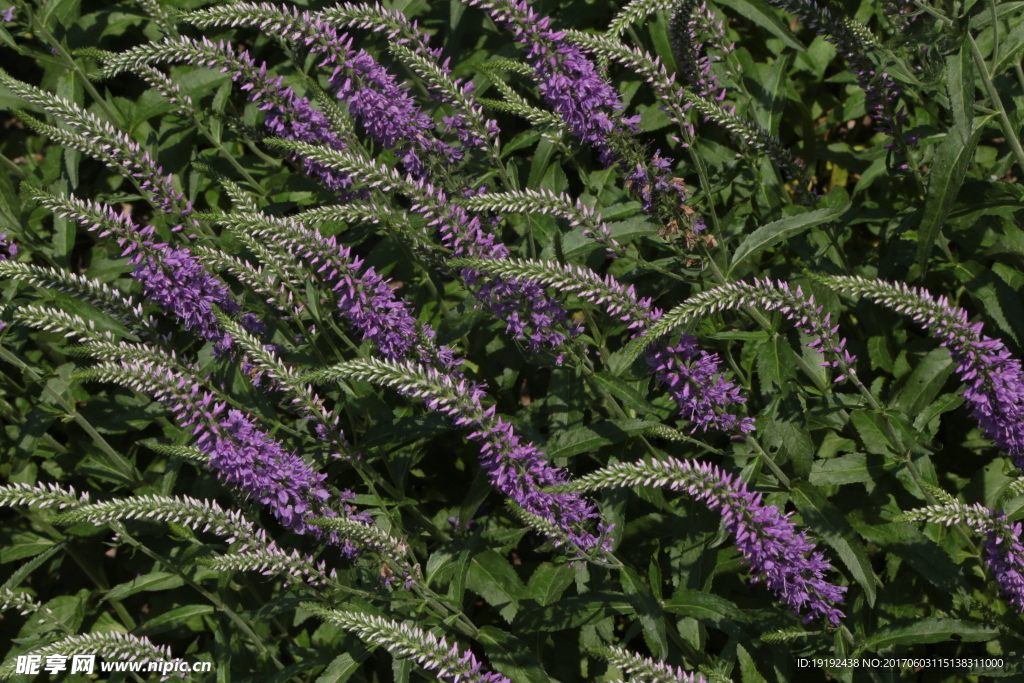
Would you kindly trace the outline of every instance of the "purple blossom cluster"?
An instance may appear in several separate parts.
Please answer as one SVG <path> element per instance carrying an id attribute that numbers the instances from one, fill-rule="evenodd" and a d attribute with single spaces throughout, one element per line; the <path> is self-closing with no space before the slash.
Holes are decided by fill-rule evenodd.
<path id="1" fill-rule="evenodd" d="M 525 342 L 532 353 L 539 353 L 543 347 L 555 348 L 580 331 L 575 325 L 564 331 L 568 316 L 557 300 L 547 295 L 543 288 L 528 280 L 493 278 L 474 289 L 474 293 L 491 312 L 507 323 L 506 331 Z M 501 260 L 510 258 L 510 252 L 497 238 L 495 234 L 485 231 L 480 216 L 470 214 L 462 207 L 449 201 L 444 191 L 426 183 L 418 183 L 419 196 L 415 199 L 412 209 L 428 218 L 428 225 L 439 229 L 442 244 L 453 251 L 453 258 L 470 257 Z M 463 269 L 462 276 L 471 287 L 477 284 L 481 274 L 471 269 Z"/>
<path id="2" fill-rule="evenodd" d="M 986 532 L 985 548 L 988 555 L 986 561 L 993 572 L 1002 593 L 1018 612 L 1024 612 L 1024 546 L 1021 542 L 1022 523 L 1018 522 L 1014 524 L 1007 523 L 1005 514 L 999 513 L 996 523 Z"/>
<path id="3" fill-rule="evenodd" d="M 710 427 L 725 431 L 737 430 L 744 434 L 755 430 L 753 418 L 742 418 L 724 411 L 730 405 L 745 402 L 739 387 L 725 379 L 720 372 L 720 360 L 717 354 L 711 354 L 698 348 L 696 338 L 690 335 L 683 334 L 677 347 L 659 343 L 647 356 L 647 363 L 654 372 L 656 379 L 664 385 L 679 407 L 681 416 L 694 424 L 693 431 L 699 430 L 705 431 Z"/>
<path id="4" fill-rule="evenodd" d="M 197 437 L 196 446 L 209 457 L 210 464 L 222 481 L 251 495 L 268 508 L 285 527 L 301 534 L 310 534 L 339 545 L 347 556 L 353 556 L 356 547 L 308 521 L 318 518 L 337 516 L 337 512 L 326 505 L 330 495 L 323 483 L 327 475 L 317 472 L 298 456 L 284 449 L 280 443 L 258 428 L 250 418 L 239 410 L 231 409 L 194 380 L 169 367 L 153 362 L 122 361 L 108 364 L 100 375 L 123 383 L 127 379 L 134 388 L 149 393 L 171 410 L 179 424 Z M 349 504 L 352 494 L 344 494 L 342 500 L 344 513 L 360 521 L 368 521 L 366 515 L 358 515 Z"/>
<path id="5" fill-rule="evenodd" d="M 554 31 L 549 28 L 551 18 L 539 16 L 525 0 L 470 0 L 470 4 L 478 5 L 490 13 L 496 22 L 513 31 L 515 39 L 526 51 L 531 66 L 535 69 L 539 90 L 546 103 L 553 108 L 578 138 L 598 151 L 600 161 L 609 167 L 615 160 L 609 137 L 617 131 L 635 132 L 640 116 L 624 118 L 612 114 L 624 108 L 617 93 L 598 71 L 594 63 L 583 54 L 580 49 L 566 40 L 564 32 Z"/>
<path id="6" fill-rule="evenodd" d="M 576 137 L 596 150 L 601 163 L 608 167 L 620 162 L 613 147 L 614 138 L 625 139 L 637 131 L 641 116 L 624 117 L 618 114 L 624 107 L 618 94 L 579 47 L 567 40 L 565 32 L 550 30 L 550 17 L 541 16 L 524 0 L 466 0 L 487 10 L 496 22 L 513 31 L 516 40 L 526 51 L 529 62 L 536 72 L 535 78 L 542 98 L 560 117 Z M 672 158 L 661 156 L 660 151 L 655 153 L 648 169 L 642 165 L 625 172 L 628 187 L 633 194 L 641 197 L 644 212 L 650 212 L 654 205 L 654 192 L 678 193 L 681 202 L 685 200 L 685 192 L 671 181 Z M 679 125 L 690 126 L 681 120 Z"/>
<path id="7" fill-rule="evenodd" d="M 495 406 L 483 408 L 484 386 L 431 368 L 411 368 L 399 384 L 399 391 L 407 396 L 423 398 L 430 409 L 443 413 L 452 418 L 455 425 L 472 430 L 467 438 L 481 444 L 481 462 L 495 487 L 519 506 L 558 528 L 568 541 L 581 550 L 610 549 L 609 528 L 599 523 L 599 535 L 594 535 L 584 530 L 584 524 L 600 517 L 593 505 L 574 494 L 548 492 L 545 488 L 565 485 L 568 481 L 565 473 L 547 463 L 543 453 L 534 445 L 521 439 L 514 431 L 512 425 L 497 416 Z M 562 545 L 565 541 L 555 538 L 555 545 Z"/>
<path id="8" fill-rule="evenodd" d="M 295 31 L 292 37 L 302 40 L 312 53 L 324 55 L 318 66 L 334 68 L 328 80 L 337 97 L 348 104 L 349 111 L 365 132 L 384 147 L 394 150 L 407 172 L 419 179 L 428 174 L 428 163 L 435 160 L 454 163 L 464 158 L 461 149 L 447 145 L 433 135 L 433 121 L 419 106 L 397 79 L 364 50 L 353 51 L 351 38 L 346 34 L 341 34 L 319 16 L 295 11 L 290 24 Z"/>
<path id="9" fill-rule="evenodd" d="M 945 524 L 947 527 L 955 523 L 961 523 L 985 536 L 986 562 L 992 570 L 1002 594 L 1018 612 L 1024 613 L 1024 547 L 1021 543 L 1022 524 L 1009 522 L 1005 513 L 987 508 L 979 503 L 968 505 L 952 501 L 945 505 L 922 508 L 907 514 L 904 519 L 919 520 Z"/>
<path id="10" fill-rule="evenodd" d="M 839 325 L 832 322 L 832 313 L 824 313 L 823 305 L 816 305 L 813 294 L 805 296 L 800 285 L 794 291 L 790 290 L 788 282 L 783 281 L 773 282 L 766 279 L 762 281 L 755 280 L 753 284 L 737 283 L 734 288 L 750 291 L 752 295 L 747 303 L 751 305 L 756 305 L 768 311 L 777 311 L 783 313 L 787 319 L 791 320 L 802 334 L 813 337 L 806 345 L 827 358 L 820 366 L 839 369 L 840 373 L 833 379 L 834 383 L 843 382 L 849 374 L 855 383 L 859 382 L 854 373 L 853 366 L 857 358 L 846 349 L 847 339 L 838 335 Z"/>
<path id="11" fill-rule="evenodd" d="M 173 247 L 165 244 L 153 244 L 150 251 L 139 249 L 128 262 L 135 265 L 132 275 L 135 280 L 141 283 L 146 297 L 179 319 L 187 330 L 194 331 L 202 338 L 215 343 L 215 352 L 222 354 L 229 350 L 232 342 L 230 336 L 220 330 L 214 311 L 215 306 L 229 312 L 237 312 L 240 308 L 231 298 L 227 286 L 213 276 L 192 257 L 189 249 Z"/>
<path id="12" fill-rule="evenodd" d="M 292 89 L 282 85 L 283 77 L 268 77 L 266 63 L 258 65 L 246 50 L 238 54 L 229 41 L 213 42 L 205 38 L 199 40 L 183 39 L 165 41 L 164 46 L 174 45 L 182 49 L 181 54 L 196 55 L 199 64 L 230 74 L 233 80 L 242 83 L 241 89 L 248 92 L 249 100 L 259 103 L 259 109 L 266 112 L 263 125 L 274 135 L 284 139 L 324 145 L 337 150 L 345 150 L 346 144 L 332 128 L 325 114 L 312 106 L 309 99 L 296 95 Z M 318 179 L 328 188 L 335 191 L 344 190 L 353 184 L 348 175 L 315 161 L 294 156 L 294 160 L 300 164 L 305 173 Z"/>
<path id="13" fill-rule="evenodd" d="M 654 208 L 655 198 L 658 194 L 666 194 L 675 195 L 681 206 L 686 202 L 687 197 L 684 185 L 672 178 L 671 158 L 661 156 L 661 151 L 657 150 L 650 162 L 650 169 L 646 168 L 641 164 L 637 164 L 634 171 L 626 176 L 626 183 L 633 195 L 640 198 L 642 212 L 649 213 Z M 706 228 L 699 218 L 693 222 L 691 229 L 696 233 Z"/>
<path id="14" fill-rule="evenodd" d="M 699 428 L 705 431 L 710 427 L 723 430 L 738 430 L 744 434 L 754 430 L 753 420 L 732 414 L 733 406 L 746 401 L 737 386 L 726 380 L 720 370 L 720 357 L 697 348 L 697 338 L 684 334 L 676 347 L 660 339 L 646 355 L 648 365 L 653 369 L 656 379 L 667 386 L 669 393 L 676 402 L 683 418 L 694 423 L 694 430 Z M 603 307 L 611 315 L 627 323 L 633 338 L 646 336 L 650 326 L 663 316 L 663 310 L 653 306 L 652 299 L 638 297 L 633 285 L 623 286 L 611 274 L 602 278 L 589 269 L 579 266 L 566 266 L 566 272 L 571 278 L 552 279 L 547 283 L 558 287 L 561 292 L 575 294 L 578 298 Z"/>
<path id="15" fill-rule="evenodd" d="M 844 614 L 831 603 L 840 603 L 847 588 L 827 583 L 823 577 L 833 566 L 807 537 L 807 531 L 797 532 L 794 523 L 774 505 L 762 505 L 762 494 L 748 490 L 746 485 L 709 462 L 681 461 L 670 458 L 657 464 L 673 474 L 668 483 L 673 490 L 683 490 L 722 514 L 725 526 L 735 537 L 737 547 L 754 574 L 754 582 L 763 581 L 766 586 L 782 598 L 806 623 L 817 617 L 822 617 L 837 625 Z"/>
<path id="16" fill-rule="evenodd" d="M 56 202 L 44 200 L 54 212 L 77 222 L 102 238 L 113 235 L 122 250 L 121 256 L 129 256 L 128 264 L 134 266 L 133 276 L 142 286 L 147 298 L 161 306 L 180 320 L 188 330 L 193 331 L 205 340 L 213 342 L 218 353 L 225 353 L 231 347 L 231 338 L 220 329 L 214 310 L 214 305 L 229 313 L 239 310 L 225 284 L 211 274 L 197 262 L 188 250 L 153 241 L 155 230 L 152 225 L 140 226 L 127 213 L 117 214 L 112 207 L 96 202 L 73 199 Z"/>
<path id="17" fill-rule="evenodd" d="M 338 309 L 363 338 L 375 344 L 386 359 L 402 359 L 417 343 L 416 323 L 410 311 L 409 303 L 397 297 L 387 282 L 372 267 L 364 268 L 364 260 L 352 256 L 350 249 L 341 245 L 335 237 L 326 238 L 318 230 L 309 228 L 299 222 L 287 219 L 276 226 L 282 228 L 267 235 L 281 249 L 292 253 L 303 259 L 335 293 L 338 298 Z"/>
<path id="18" fill-rule="evenodd" d="M 427 79 L 426 85 L 438 100 L 456 108 L 453 116 L 442 117 L 445 133 L 450 133 L 460 140 L 463 148 L 470 147 L 487 148 L 491 139 L 501 132 L 496 122 L 485 117 L 483 110 L 474 100 L 473 93 L 475 87 L 474 83 L 452 78 L 449 58 L 444 58 L 443 49 L 429 47 L 429 36 L 419 29 L 417 21 L 410 21 L 400 10 L 390 10 L 376 4 L 374 8 L 374 19 L 364 15 L 363 20 L 356 23 L 366 29 L 375 31 L 384 30 L 395 44 L 405 46 L 434 65 L 439 73 L 450 80 L 451 85 L 459 94 L 453 93 L 442 87 L 433 79 Z M 329 9 L 318 14 L 322 21 L 333 24 L 339 17 Z"/>

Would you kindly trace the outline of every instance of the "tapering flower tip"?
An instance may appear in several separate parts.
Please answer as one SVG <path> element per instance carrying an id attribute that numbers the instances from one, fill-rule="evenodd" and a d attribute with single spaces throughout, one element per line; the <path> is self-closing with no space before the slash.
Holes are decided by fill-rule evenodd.
<path id="1" fill-rule="evenodd" d="M 326 115 L 313 107 L 309 99 L 295 95 L 290 87 L 282 87 L 282 77 L 268 78 L 266 62 L 258 66 L 246 50 L 236 57 L 230 44 L 225 43 L 220 45 L 209 45 L 204 52 L 210 54 L 213 65 L 221 64 L 221 70 L 232 74 L 232 79 L 242 83 L 241 90 L 249 92 L 250 101 L 259 102 L 259 108 L 265 112 L 264 125 L 274 136 L 284 139 L 324 145 L 336 150 L 346 150 L 346 144 L 333 129 Z M 353 181 L 349 175 L 312 160 L 293 154 L 293 159 L 300 164 L 305 173 L 320 180 L 329 189 L 339 191 L 351 187 Z"/>
<path id="2" fill-rule="evenodd" d="M 6 233 L 0 233 L 0 261 L 8 260 L 12 260 L 18 255 L 18 248 L 13 240 L 8 240 Z"/>
<path id="3" fill-rule="evenodd" d="M 0 20 L 6 23 L 14 22 L 14 17 L 17 9 L 13 6 L 5 10 L 0 11 Z"/>
<path id="4" fill-rule="evenodd" d="M 438 677 L 451 683 L 511 683 L 507 678 L 495 673 L 482 671 L 482 665 L 469 650 L 462 652 L 457 644 L 449 645 L 446 639 L 428 631 L 384 618 L 353 611 L 329 610 L 316 603 L 302 603 L 304 607 L 327 621 L 334 623 L 353 633 L 370 644 L 383 646 L 395 655 L 410 657 L 424 668 L 435 672 Z"/>
<path id="5" fill-rule="evenodd" d="M 649 657 L 644 657 L 623 648 L 613 647 L 598 649 L 595 653 L 607 660 L 614 666 L 630 676 L 631 682 L 672 683 L 708 683 L 700 674 L 685 671 L 680 667 L 674 667 Z"/>
<path id="6" fill-rule="evenodd" d="M 654 372 L 656 379 L 664 385 L 679 407 L 680 415 L 694 425 L 692 431 L 706 431 L 710 428 L 726 431 L 738 430 L 741 434 L 755 431 L 752 418 L 741 418 L 732 413 L 734 405 L 746 402 L 739 387 L 725 379 L 720 370 L 720 360 L 717 354 L 711 354 L 698 348 L 696 338 L 683 333 L 677 346 L 671 346 L 660 342 L 648 353 L 647 362 Z"/>
<path id="7" fill-rule="evenodd" d="M 598 547 L 605 541 L 584 529 L 591 521 L 600 518 L 593 504 L 571 493 L 552 493 L 545 489 L 567 484 L 565 472 L 549 465 L 541 451 L 515 434 L 511 424 L 496 416 L 495 407 L 483 408 L 484 386 L 467 380 L 459 374 L 413 363 L 348 362 L 344 374 L 394 386 L 405 396 L 423 398 L 430 409 L 448 415 L 456 425 L 472 430 L 467 438 L 481 444 L 481 462 L 495 487 L 523 509 L 558 529 L 558 537 L 551 539 L 558 545 L 565 545 L 567 540 L 584 552 Z"/>

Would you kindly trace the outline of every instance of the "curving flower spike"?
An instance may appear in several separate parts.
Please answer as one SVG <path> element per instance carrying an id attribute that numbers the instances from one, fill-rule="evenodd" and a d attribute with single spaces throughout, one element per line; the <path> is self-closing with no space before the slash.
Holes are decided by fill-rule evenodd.
<path id="1" fill-rule="evenodd" d="M 537 447 L 515 434 L 512 425 L 496 415 L 495 406 L 484 408 L 485 386 L 448 372 L 443 373 L 433 367 L 410 362 L 398 363 L 375 360 L 355 360 L 333 366 L 314 375 L 315 379 L 328 380 L 355 378 L 392 387 L 405 396 L 423 399 L 430 409 L 448 415 L 455 425 L 471 430 L 467 438 L 480 444 L 481 452 L 480 460 L 495 487 L 523 509 L 558 528 L 560 536 L 551 540 L 558 546 L 568 541 L 581 551 L 611 548 L 611 540 L 603 535 L 594 535 L 583 528 L 592 520 L 600 517 L 593 504 L 570 493 L 546 490 L 567 483 L 566 472 L 550 465 Z"/>
<path id="2" fill-rule="evenodd" d="M 969 323 L 968 311 L 952 305 L 945 297 L 935 297 L 925 289 L 856 277 L 816 276 L 819 281 L 838 291 L 867 297 L 897 312 L 904 313 L 924 327 L 948 349 L 957 366 L 957 371 L 965 385 L 963 396 L 971 406 L 972 414 L 989 437 L 1014 460 L 1018 467 L 1024 467 L 1024 371 L 1020 360 L 1013 357 L 1002 341 L 983 335 L 983 323 Z"/>
<path id="3" fill-rule="evenodd" d="M 798 532 L 793 522 L 775 506 L 761 504 L 762 494 L 751 491 L 738 478 L 707 462 L 669 458 L 656 461 L 617 464 L 579 478 L 555 491 L 591 491 L 605 488 L 635 486 L 666 486 L 673 490 L 685 492 L 722 514 L 725 528 L 734 535 L 737 548 L 754 574 L 752 582 L 762 581 L 807 622 L 819 616 L 837 625 L 844 614 L 833 604 L 841 601 L 847 588 L 829 583 L 823 577 L 833 567 L 809 539 L 806 530 Z"/>

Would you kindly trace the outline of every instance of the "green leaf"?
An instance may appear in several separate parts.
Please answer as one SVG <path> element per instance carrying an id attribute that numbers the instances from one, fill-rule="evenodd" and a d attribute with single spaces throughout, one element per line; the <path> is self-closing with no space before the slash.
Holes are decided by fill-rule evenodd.
<path id="1" fill-rule="evenodd" d="M 1024 22 L 1020 22 L 1001 40 L 999 57 L 992 69 L 992 74 L 996 75 L 1000 74 L 1012 64 L 1019 61 L 1020 57 L 1019 53 L 1024 49 Z"/>
<path id="2" fill-rule="evenodd" d="M 482 597 L 490 604 L 498 609 L 502 617 L 511 623 L 519 608 L 519 602 L 526 590 L 514 568 L 501 554 L 494 550 L 487 550 L 473 556 L 467 577 L 467 586 Z"/>
<path id="3" fill-rule="evenodd" d="M 777 58 L 772 66 L 759 65 L 761 73 L 761 78 L 752 80 L 754 91 L 758 96 L 756 111 L 758 123 L 771 134 L 777 136 L 786 100 L 786 92 L 788 80 L 786 76 L 792 61 L 792 53 L 787 52 Z"/>
<path id="4" fill-rule="evenodd" d="M 355 660 L 349 653 L 343 653 L 335 658 L 323 673 L 316 679 L 316 683 L 344 683 L 360 668 L 360 662 Z"/>
<path id="5" fill-rule="evenodd" d="M 955 369 L 948 350 L 944 348 L 936 348 L 927 354 L 916 366 L 896 398 L 892 403 L 893 407 L 908 415 L 916 415 L 932 402 L 941 390 L 947 379 Z"/>
<path id="6" fill-rule="evenodd" d="M 848 204 L 842 207 L 826 208 L 810 211 L 778 220 L 760 227 L 745 239 L 735 251 L 730 268 L 730 276 L 741 262 L 782 241 L 793 237 L 813 227 L 835 219 L 847 210 L 850 205 Z"/>
<path id="7" fill-rule="evenodd" d="M 621 244 L 625 244 L 641 237 L 657 235 L 660 228 L 658 224 L 642 217 L 627 220 L 607 223 L 611 236 Z M 565 234 L 563 238 L 563 253 L 566 260 L 571 262 L 587 255 L 600 246 L 591 238 L 583 236 L 584 227 L 579 227 Z M 542 258 L 551 259 L 555 257 L 553 245 L 549 245 L 542 251 Z"/>
<path id="8" fill-rule="evenodd" d="M 631 614 L 635 611 L 631 600 L 623 594 L 606 592 L 591 592 L 581 595 L 564 598 L 546 606 L 529 607 L 523 610 L 516 622 L 516 630 L 527 632 L 537 631 L 550 632 L 578 628 L 585 625 L 593 625 L 610 616 L 626 613 Z"/>
<path id="9" fill-rule="evenodd" d="M 946 394 L 941 396 L 933 403 L 917 415 L 913 424 L 914 428 L 921 430 L 925 429 L 929 422 L 938 415 L 956 409 L 966 401 L 963 397 L 951 394 Z"/>
<path id="10" fill-rule="evenodd" d="M 641 433 L 650 423 L 646 421 L 633 419 L 600 422 L 595 424 L 564 431 L 558 434 L 555 439 L 548 443 L 545 449 L 549 459 L 567 457 L 596 450 L 600 447 L 622 442 L 634 435 Z"/>
<path id="11" fill-rule="evenodd" d="M 745 624 L 748 620 L 735 604 L 719 596 L 692 589 L 679 589 L 663 606 L 663 610 L 692 618 L 735 637 L 743 637 L 743 632 L 739 624 Z"/>
<path id="12" fill-rule="evenodd" d="M 868 464 L 868 456 L 862 453 L 854 453 L 825 460 L 817 460 L 813 464 L 809 480 L 813 485 L 838 485 L 871 481 L 880 475 L 885 470 L 880 463 Z"/>
<path id="13" fill-rule="evenodd" d="M 977 123 L 974 129 L 965 139 L 961 131 L 955 130 L 948 132 L 936 151 L 930 173 L 926 199 L 921 219 L 918 226 L 918 246 L 917 261 L 922 275 L 926 272 L 932 249 L 938 238 L 949 213 L 956 199 L 985 126 Z"/>
<path id="14" fill-rule="evenodd" d="M 785 43 L 790 48 L 801 51 L 806 49 L 793 34 L 786 24 L 770 6 L 762 0 L 717 0 L 718 4 L 728 7 L 767 30 Z"/>
<path id="15" fill-rule="evenodd" d="M 477 639 L 482 645 L 490 663 L 494 670 L 506 676 L 514 683 L 550 683 L 551 678 L 545 671 L 533 651 L 523 642 L 509 633 L 490 625 L 486 625 L 480 628 Z"/>
<path id="16" fill-rule="evenodd" d="M 60 541 L 35 557 L 17 569 L 0 588 L 11 590 L 17 588 L 20 584 L 29 574 L 40 566 L 66 545 L 68 541 Z"/>
<path id="17" fill-rule="evenodd" d="M 767 683 L 767 681 L 760 673 L 757 668 L 755 660 L 742 645 L 737 644 L 736 651 L 743 683 Z"/>
<path id="18" fill-rule="evenodd" d="M 884 418 L 874 411 L 861 410 L 851 413 L 851 420 L 866 449 L 871 453 L 893 458 L 899 451 L 899 447 L 889 436 L 884 427 Z"/>
<path id="19" fill-rule="evenodd" d="M 19 633 L 22 637 L 56 630 L 60 631 L 77 632 L 81 626 L 86 610 L 86 604 L 89 597 L 89 592 L 86 588 L 73 595 L 60 595 L 50 600 L 26 622 Z M 62 624 L 64 628 L 60 628 L 57 624 Z"/>
<path id="20" fill-rule="evenodd" d="M 923 618 L 914 620 L 901 621 L 883 626 L 870 635 L 861 646 L 860 650 L 877 651 L 895 645 L 906 645 L 936 643 L 952 640 L 955 634 L 957 642 L 980 642 L 987 641 L 999 635 L 999 629 L 976 622 L 957 619 L 939 618 Z"/>
<path id="21" fill-rule="evenodd" d="M 806 524 L 838 553 L 840 558 L 863 589 L 870 605 L 874 605 L 876 594 L 875 583 L 876 579 L 864 546 L 846 519 L 818 490 L 814 485 L 804 481 L 794 482 L 791 492 L 793 502 Z"/>
<path id="22" fill-rule="evenodd" d="M 37 555 L 49 549 L 56 543 L 52 540 L 32 533 L 15 533 L 4 547 L 0 549 L 0 563 L 5 563 L 20 559 Z"/>
<path id="23" fill-rule="evenodd" d="M 666 627 L 660 604 L 639 576 L 630 568 L 623 566 L 621 570 L 621 580 L 623 589 L 626 594 L 632 596 L 634 605 L 643 628 L 645 640 L 653 655 L 657 659 L 662 659 L 668 654 L 668 644 Z"/>
<path id="24" fill-rule="evenodd" d="M 780 392 L 786 390 L 788 381 L 795 378 L 795 357 L 785 337 L 775 334 L 759 346 L 756 358 L 757 366 L 757 373 L 761 394 L 767 398 Z"/>
<path id="25" fill-rule="evenodd" d="M 607 372 L 599 372 L 594 377 L 594 382 L 605 391 L 621 400 L 626 407 L 635 411 L 641 416 L 656 413 L 656 409 L 649 403 L 644 395 L 630 383 Z"/>
<path id="26" fill-rule="evenodd" d="M 974 72 L 974 64 L 971 54 L 969 42 L 965 40 L 961 45 L 959 52 L 948 56 L 945 63 L 946 83 L 954 120 L 954 130 L 959 134 L 964 145 L 968 144 L 970 137 L 975 97 Z"/>
<path id="27" fill-rule="evenodd" d="M 543 563 L 532 573 L 528 586 L 528 596 L 537 601 L 540 605 L 545 606 L 558 599 L 567 587 L 573 583 L 576 573 L 567 565 L 557 565 L 549 563 Z"/>
<path id="28" fill-rule="evenodd" d="M 999 19 L 1004 19 L 1006 14 L 1010 14 L 1024 7 L 1024 2 L 1020 1 L 1014 1 L 1012 2 L 1001 2 L 996 4 L 996 17 Z M 986 8 L 985 10 L 976 14 L 970 20 L 970 29 L 977 30 L 986 27 L 992 23 L 992 13 Z"/>
<path id="29" fill-rule="evenodd" d="M 904 523 L 892 523 L 876 526 L 854 523 L 858 531 L 864 538 L 901 558 L 923 577 L 943 592 L 952 593 L 966 589 L 965 580 L 961 569 L 946 551 L 912 525 Z"/>
<path id="30" fill-rule="evenodd" d="M 958 278 L 971 293 L 975 297 L 979 300 L 989 318 L 998 325 L 1000 329 L 1011 337 L 1020 345 L 1024 340 L 1024 309 L 1017 291 L 989 269 L 974 261 L 967 261 L 957 264 L 954 272 Z"/>
<path id="31" fill-rule="evenodd" d="M 214 613 L 214 608 L 209 605 L 201 605 L 195 604 L 178 607 L 160 615 L 146 622 L 140 630 L 147 635 L 153 634 L 170 630 L 186 624 L 190 620 Z"/>
<path id="32" fill-rule="evenodd" d="M 126 597 L 142 591 L 152 592 L 176 588 L 184 584 L 183 579 L 178 575 L 166 572 L 153 572 L 114 587 L 106 594 L 105 599 L 112 600 L 120 600 Z"/>

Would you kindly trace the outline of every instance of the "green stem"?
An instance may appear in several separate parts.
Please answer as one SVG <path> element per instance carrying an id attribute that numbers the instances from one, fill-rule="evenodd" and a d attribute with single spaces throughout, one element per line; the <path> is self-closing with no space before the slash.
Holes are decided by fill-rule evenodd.
<path id="1" fill-rule="evenodd" d="M 763 461 L 773 473 L 782 485 L 787 489 L 792 489 L 791 480 L 783 473 L 777 464 L 769 454 L 764 450 L 756 439 L 751 434 L 746 434 L 743 440 L 753 446 L 760 456 Z"/>
<path id="2" fill-rule="evenodd" d="M 95 429 L 75 408 L 72 402 L 52 389 L 47 381 L 43 386 L 43 392 L 56 400 L 64 410 L 75 422 L 81 428 L 93 439 L 94 444 L 100 448 L 126 479 L 137 488 L 147 484 L 134 466 L 113 449 L 109 444 Z M 11 351 L 4 347 L 0 347 L 0 358 L 16 366 L 24 372 L 35 382 L 42 382 L 42 377 Z M 62 377 L 54 376 L 62 384 L 69 395 L 72 392 Z"/>
<path id="3" fill-rule="evenodd" d="M 985 62 L 979 47 L 970 32 L 968 30 L 967 37 L 971 47 L 972 56 L 989 98 L 997 112 L 1001 128 L 1005 138 L 1010 145 L 1019 167 L 1024 173 L 1024 151 L 1010 121 L 1003 104 L 986 68 Z"/>
<path id="4" fill-rule="evenodd" d="M 12 173 L 22 179 L 27 177 L 28 173 L 5 155 L 0 154 L 0 163 Z"/>
<path id="5" fill-rule="evenodd" d="M 992 58 L 993 72 L 988 75 L 995 76 L 994 69 L 999 60 L 998 59 L 1000 45 L 999 26 L 998 16 L 996 6 L 994 0 L 989 0 L 989 6 L 992 18 L 993 36 L 993 47 Z"/>
<path id="6" fill-rule="evenodd" d="M 98 589 L 106 593 L 110 590 L 110 585 L 103 576 L 95 572 L 92 567 L 68 541 L 67 537 L 62 532 L 55 528 L 35 512 L 30 510 L 24 511 L 18 510 L 21 514 L 56 541 L 66 543 L 64 550 L 75 562 L 86 576 L 95 584 Z M 107 597 L 103 597 L 110 604 L 124 625 L 130 630 L 136 629 L 136 623 L 119 600 Z"/>
<path id="7" fill-rule="evenodd" d="M 113 521 L 110 525 L 118 536 L 175 574 L 206 599 L 220 611 L 224 613 L 255 646 L 260 654 L 268 657 L 279 671 L 284 669 L 284 665 L 272 654 L 262 640 L 252 629 L 249 624 L 215 595 L 205 589 L 189 576 L 176 564 L 160 555 L 129 535 L 123 525 Z"/>

